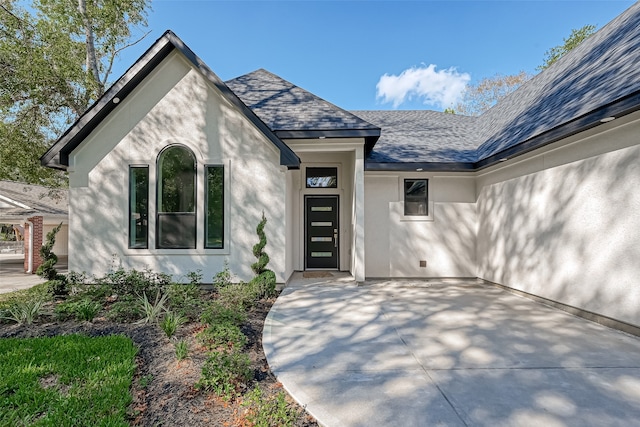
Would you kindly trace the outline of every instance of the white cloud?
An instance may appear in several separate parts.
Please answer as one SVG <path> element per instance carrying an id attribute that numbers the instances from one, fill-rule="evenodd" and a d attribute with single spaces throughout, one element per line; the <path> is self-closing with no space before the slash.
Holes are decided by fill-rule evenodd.
<path id="1" fill-rule="evenodd" d="M 385 73 L 379 80 L 376 86 L 377 92 L 377 98 L 381 98 L 383 103 L 393 102 L 394 109 L 406 101 L 417 97 L 425 104 L 429 104 L 444 108 L 454 105 L 460 100 L 471 77 L 468 73 L 459 73 L 454 67 L 442 70 L 436 70 L 436 65 L 432 64 L 428 66 L 414 67 L 405 70 L 399 75 L 390 75 Z"/>

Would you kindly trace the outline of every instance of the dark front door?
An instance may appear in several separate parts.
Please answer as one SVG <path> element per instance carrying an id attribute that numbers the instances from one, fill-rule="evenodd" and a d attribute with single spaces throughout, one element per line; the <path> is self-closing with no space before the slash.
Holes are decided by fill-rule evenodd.
<path id="1" fill-rule="evenodd" d="M 320 197 L 308 196 L 305 198 L 306 210 L 306 268 L 313 269 L 313 268 L 334 269 L 338 269 L 338 249 L 339 245 L 338 238 L 339 233 L 338 220 L 338 196 L 326 196 Z"/>

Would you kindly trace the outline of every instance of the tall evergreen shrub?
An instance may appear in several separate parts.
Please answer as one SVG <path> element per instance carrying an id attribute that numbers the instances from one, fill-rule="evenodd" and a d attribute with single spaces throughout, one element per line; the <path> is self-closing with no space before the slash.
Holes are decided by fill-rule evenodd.
<path id="1" fill-rule="evenodd" d="M 256 276 L 251 282 L 255 286 L 259 296 L 271 296 L 275 294 L 275 273 L 267 268 L 266 267 L 270 260 L 268 255 L 264 250 L 267 243 L 267 239 L 264 230 L 267 220 L 263 211 L 262 218 L 257 227 L 256 230 L 259 240 L 257 244 L 253 246 L 253 255 L 257 258 L 257 262 L 251 265 L 251 267 Z"/>
<path id="2" fill-rule="evenodd" d="M 57 255 L 52 251 L 55 241 L 56 234 L 60 231 L 62 224 L 61 222 L 60 224 L 50 231 L 47 235 L 45 244 L 40 249 L 40 253 L 43 263 L 37 268 L 36 274 L 48 280 L 55 280 L 58 274 L 56 269 L 54 267 L 58 260 Z"/>

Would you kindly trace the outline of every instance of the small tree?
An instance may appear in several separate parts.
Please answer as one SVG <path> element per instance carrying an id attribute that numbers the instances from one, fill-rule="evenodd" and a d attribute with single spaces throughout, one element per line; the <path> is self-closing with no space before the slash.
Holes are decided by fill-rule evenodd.
<path id="1" fill-rule="evenodd" d="M 270 296 L 275 294 L 275 273 L 267 268 L 266 267 L 270 259 L 268 255 L 264 250 L 267 243 L 267 239 L 264 230 L 267 220 L 263 211 L 262 218 L 256 229 L 256 232 L 259 238 L 259 242 L 253 246 L 253 255 L 257 258 L 257 262 L 251 265 L 251 267 L 256 276 L 251 282 L 254 286 L 259 287 L 259 296 Z"/>
<path id="2" fill-rule="evenodd" d="M 58 258 L 52 250 L 55 243 L 56 234 L 60 231 L 62 224 L 61 223 L 49 232 L 46 237 L 46 242 L 40 249 L 40 254 L 44 262 L 37 269 L 36 273 L 47 280 L 53 280 L 57 279 L 58 273 L 54 266 L 57 262 Z"/>

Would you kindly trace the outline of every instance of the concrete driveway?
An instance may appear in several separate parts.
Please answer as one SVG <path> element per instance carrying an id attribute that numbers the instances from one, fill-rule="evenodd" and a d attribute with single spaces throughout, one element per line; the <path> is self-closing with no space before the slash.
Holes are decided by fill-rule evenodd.
<path id="1" fill-rule="evenodd" d="M 42 278 L 35 274 L 28 274 L 24 273 L 24 254 L 0 254 L 0 293 L 6 293 L 29 288 L 37 284 L 45 282 Z M 67 273 L 67 257 L 60 256 L 58 262 L 55 266 L 59 273 Z"/>
<path id="2" fill-rule="evenodd" d="M 457 284 L 419 281 L 379 281 L 357 287 L 349 276 L 334 274 L 331 278 L 305 279 L 298 275 L 279 297 L 267 318 L 263 335 L 263 344 L 270 367 L 284 386 L 323 426 L 640 426 L 640 338 L 610 329 L 490 286 L 471 282 Z"/>

